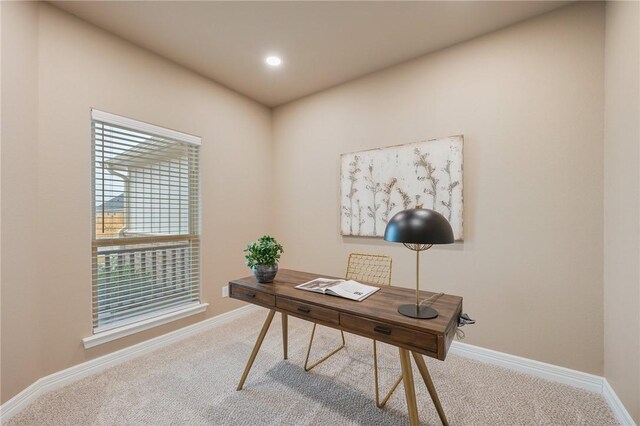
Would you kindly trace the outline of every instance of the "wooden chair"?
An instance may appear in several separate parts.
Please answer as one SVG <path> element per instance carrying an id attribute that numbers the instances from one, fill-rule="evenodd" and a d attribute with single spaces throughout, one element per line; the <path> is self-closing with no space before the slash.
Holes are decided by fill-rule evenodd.
<path id="1" fill-rule="evenodd" d="M 366 283 L 381 285 L 391 285 L 392 258 L 385 255 L 354 253 L 350 253 L 346 270 L 345 279 Z M 399 384 L 402 380 L 402 375 L 400 375 L 391 389 L 381 402 L 380 400 L 377 349 L 377 342 L 373 339 L 374 371 L 376 405 L 380 408 L 384 406 Z M 342 342 L 340 346 L 331 352 L 312 364 L 308 365 L 312 345 L 317 324 L 314 323 L 306 356 L 304 367 L 305 371 L 309 371 L 345 347 L 345 341 L 344 332 L 340 330 Z"/>

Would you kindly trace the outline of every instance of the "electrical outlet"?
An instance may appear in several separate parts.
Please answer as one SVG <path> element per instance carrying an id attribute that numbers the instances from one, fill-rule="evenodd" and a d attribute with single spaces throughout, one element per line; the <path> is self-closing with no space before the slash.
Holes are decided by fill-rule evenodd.
<path id="1" fill-rule="evenodd" d="M 228 286 L 224 286 L 223 288 L 222 286 L 222 298 L 229 297 L 229 290 Z"/>

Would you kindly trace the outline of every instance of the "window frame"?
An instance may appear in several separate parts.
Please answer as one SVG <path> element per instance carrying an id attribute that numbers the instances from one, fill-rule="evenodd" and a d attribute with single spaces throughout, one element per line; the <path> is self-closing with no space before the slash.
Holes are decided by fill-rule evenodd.
<path id="1" fill-rule="evenodd" d="M 203 312 L 208 308 L 208 303 L 203 303 L 201 248 L 201 185 L 199 159 L 197 170 L 196 201 L 197 211 L 194 216 L 189 212 L 189 233 L 180 235 L 150 236 L 122 238 L 97 238 L 96 229 L 96 195 L 97 191 L 96 172 L 96 147 L 94 121 L 103 123 L 170 139 L 177 142 L 190 144 L 201 147 L 201 138 L 196 136 L 110 113 L 91 108 L 90 126 L 91 138 L 91 210 L 92 214 L 91 251 L 92 276 L 91 283 L 91 325 L 92 335 L 83 339 L 84 346 L 87 348 L 188 316 Z M 195 239 L 198 245 L 197 252 L 197 300 L 187 304 L 174 307 L 166 307 L 136 315 L 132 320 L 118 322 L 101 326 L 94 322 L 95 309 L 94 302 L 95 276 L 97 269 L 98 247 L 116 239 L 119 245 L 124 245 L 128 242 L 139 244 L 145 241 L 172 240 L 190 241 L 190 245 Z"/>

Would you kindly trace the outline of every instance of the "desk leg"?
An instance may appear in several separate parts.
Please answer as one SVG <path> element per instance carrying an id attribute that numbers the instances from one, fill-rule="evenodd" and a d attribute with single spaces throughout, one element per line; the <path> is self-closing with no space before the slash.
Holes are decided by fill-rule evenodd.
<path id="1" fill-rule="evenodd" d="M 412 354 L 422 377 L 433 401 L 441 421 L 444 426 L 448 426 L 449 425 L 444 412 L 434 385 L 429 372 L 426 364 L 421 354 L 412 351 Z"/>
<path id="2" fill-rule="evenodd" d="M 238 391 L 242 390 L 245 381 L 251 368 L 257 354 L 260 348 L 266 334 L 270 326 L 276 311 L 271 309 L 264 323 L 254 347 L 247 364 L 243 373 L 239 384 L 237 388 Z"/>
<path id="3" fill-rule="evenodd" d="M 403 348 L 399 348 L 400 359 L 406 399 L 409 417 L 411 426 L 419 426 L 419 419 L 417 407 L 416 397 L 409 351 Z"/>
<path id="4" fill-rule="evenodd" d="M 284 313 L 282 313 L 282 325 L 283 347 L 283 355 L 285 360 L 288 359 L 288 315 Z"/>

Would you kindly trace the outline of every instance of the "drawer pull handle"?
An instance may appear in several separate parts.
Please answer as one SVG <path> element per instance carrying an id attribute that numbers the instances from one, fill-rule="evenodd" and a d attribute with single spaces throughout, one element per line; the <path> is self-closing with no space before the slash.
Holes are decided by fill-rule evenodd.
<path id="1" fill-rule="evenodd" d="M 382 334 L 389 335 L 391 334 L 391 330 L 388 328 L 380 326 L 375 326 L 374 329 L 374 331 Z"/>
<path id="2" fill-rule="evenodd" d="M 310 311 L 310 309 L 305 307 L 298 307 L 297 310 L 304 313 L 309 313 Z"/>
<path id="3" fill-rule="evenodd" d="M 246 297 L 251 299 L 254 298 L 255 298 L 255 294 L 251 293 L 246 293 L 245 297 L 246 295 Z"/>

